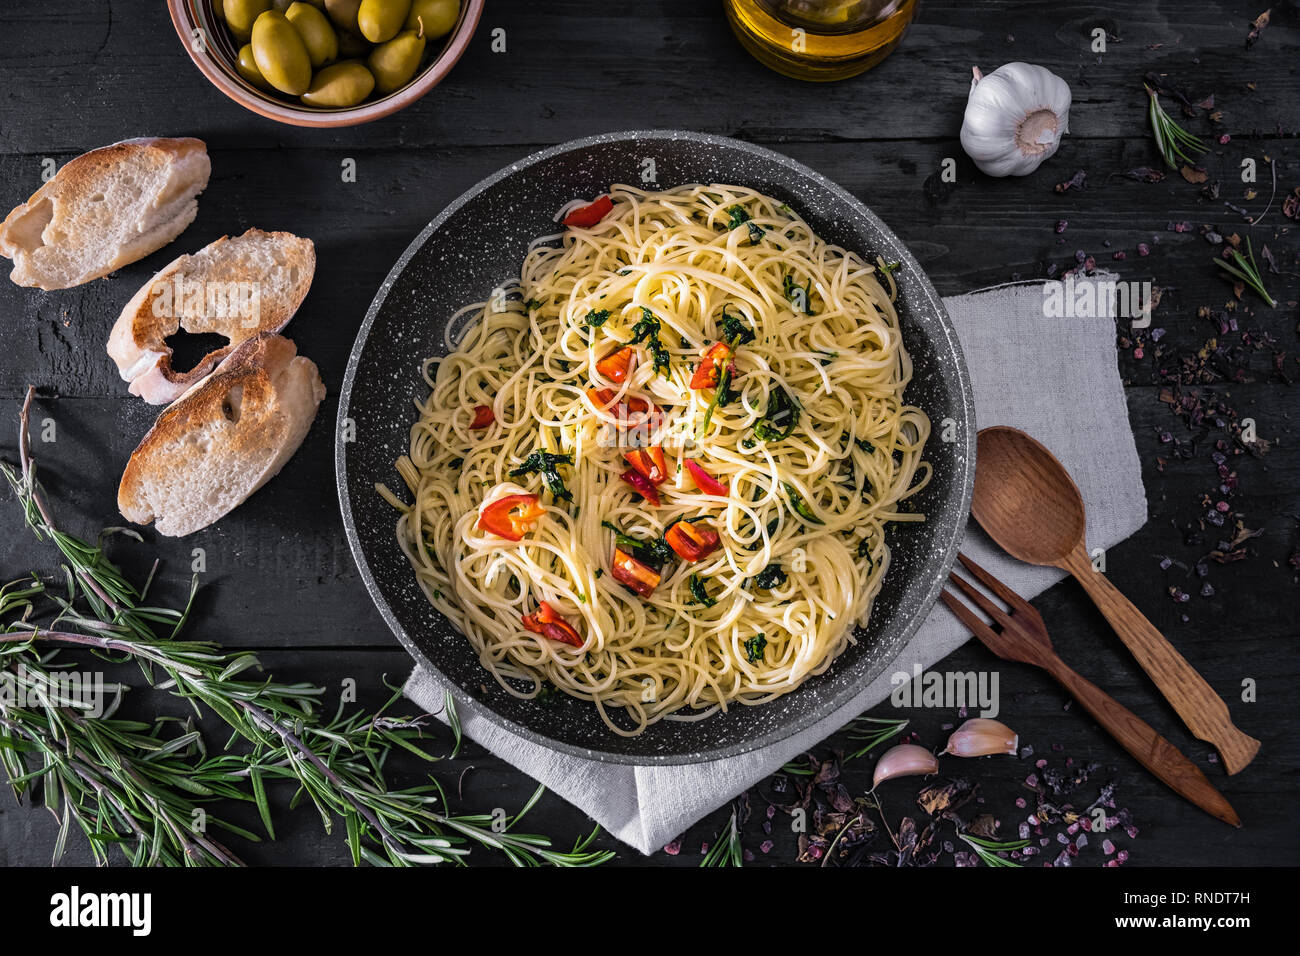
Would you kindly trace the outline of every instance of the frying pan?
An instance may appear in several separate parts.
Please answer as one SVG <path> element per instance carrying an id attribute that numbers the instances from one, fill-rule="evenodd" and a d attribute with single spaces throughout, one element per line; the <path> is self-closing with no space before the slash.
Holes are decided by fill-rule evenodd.
<path id="1" fill-rule="evenodd" d="M 336 476 L 344 525 L 361 576 L 382 616 L 415 660 L 479 705 L 492 720 L 535 743 L 581 757 L 625 764 L 685 764 L 717 760 L 761 747 L 797 733 L 846 705 L 899 655 L 934 603 L 955 556 L 969 508 L 974 471 L 976 426 L 968 374 L 954 330 L 940 298 L 914 258 L 891 231 L 855 197 L 811 169 L 771 150 L 727 138 L 685 131 L 631 131 L 589 137 L 537 152 L 487 178 L 450 204 L 409 245 L 378 290 L 358 335 L 347 368 L 339 405 L 340 424 L 350 419 L 355 429 L 336 428 Z M 755 706 L 738 705 L 700 721 L 660 721 L 635 738 L 613 734 L 590 703 L 558 693 L 539 701 L 514 698 L 482 667 L 469 643 L 426 599 L 395 537 L 396 512 L 373 490 L 376 481 L 403 488 L 393 463 L 408 450 L 409 429 L 417 416 L 411 400 L 428 396 L 418 370 L 427 356 L 445 353 L 444 326 L 459 306 L 488 299 L 495 288 L 518 271 L 530 240 L 555 231 L 554 212 L 571 199 L 593 197 L 618 182 L 664 188 L 698 181 L 748 186 L 788 202 L 824 239 L 859 253 L 866 260 L 900 261 L 898 306 L 904 342 L 914 362 L 914 376 L 904 398 L 924 410 L 936 426 L 925 451 L 934 471 L 932 481 L 910 501 L 927 516 L 924 522 L 895 524 L 887 533 L 893 559 L 868 624 L 827 671 L 773 702 Z"/>

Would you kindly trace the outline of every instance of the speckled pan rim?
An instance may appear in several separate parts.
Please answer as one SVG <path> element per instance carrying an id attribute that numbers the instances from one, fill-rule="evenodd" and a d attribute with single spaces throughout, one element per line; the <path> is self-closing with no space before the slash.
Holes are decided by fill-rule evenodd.
<path id="1" fill-rule="evenodd" d="M 879 676 L 904 650 L 934 605 L 957 556 L 971 502 L 974 481 L 976 421 L 971 383 L 960 343 L 941 297 L 904 243 L 856 196 L 811 168 L 770 149 L 727 137 L 682 130 L 632 130 L 600 134 L 566 142 L 533 153 L 485 178 L 448 204 L 408 245 L 381 284 L 359 330 L 351 352 L 340 393 L 335 433 L 336 484 L 347 540 L 359 573 L 380 615 L 415 662 L 474 699 L 476 695 L 433 665 L 397 618 L 365 558 L 348 492 L 346 449 L 341 423 L 350 416 L 352 393 L 363 348 L 392 287 L 421 248 L 456 212 L 505 178 L 569 152 L 605 144 L 661 139 L 689 141 L 742 151 L 803 176 L 851 207 L 876 229 L 896 243 L 906 268 L 917 282 L 924 306 L 931 310 L 953 364 L 949 373 L 956 386 L 960 429 L 965 447 L 955 456 L 960 500 L 954 506 L 958 517 L 941 551 L 930 561 L 930 584 L 895 637 L 896 650 L 881 658 L 867 682 Z M 731 744 L 684 753 L 660 754 L 630 754 L 588 748 L 564 742 L 517 723 L 475 699 L 479 712 L 499 727 L 543 747 L 580 758 L 624 765 L 665 766 L 704 763 L 741 755 L 784 740 L 824 720 L 849 703 L 865 684 L 847 686 L 825 697 L 780 728 Z"/>

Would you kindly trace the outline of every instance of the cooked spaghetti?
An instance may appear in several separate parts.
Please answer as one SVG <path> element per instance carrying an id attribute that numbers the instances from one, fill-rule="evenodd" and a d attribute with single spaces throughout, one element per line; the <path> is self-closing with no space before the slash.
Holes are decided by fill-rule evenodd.
<path id="1" fill-rule="evenodd" d="M 423 375 L 430 389 L 397 468 L 411 495 L 408 503 L 381 485 L 378 490 L 400 511 L 397 536 L 429 600 L 463 632 L 486 669 L 512 694 L 529 699 L 554 688 L 594 703 L 614 732 L 634 736 L 659 719 L 700 719 L 733 705 L 766 703 L 828 668 L 867 620 L 891 560 L 885 532 L 889 522 L 924 520 L 901 503 L 930 480 L 922 452 L 931 427 L 924 412 L 902 401 L 912 371 L 895 312 L 893 270 L 823 241 L 788 205 L 749 189 L 715 184 L 648 192 L 620 184 L 595 203 L 565 207 L 561 232 L 533 242 L 517 279 L 457 316 L 450 355 L 426 361 Z"/>

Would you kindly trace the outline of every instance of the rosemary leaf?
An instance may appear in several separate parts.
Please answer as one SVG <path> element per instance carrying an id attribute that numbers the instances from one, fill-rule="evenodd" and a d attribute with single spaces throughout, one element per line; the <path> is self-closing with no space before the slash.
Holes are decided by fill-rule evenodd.
<path id="1" fill-rule="evenodd" d="M 743 867 L 743 851 L 740 840 L 736 811 L 733 809 L 728 822 L 722 831 L 712 843 L 700 864 L 701 867 Z"/>
<path id="2" fill-rule="evenodd" d="M 1157 148 L 1167 166 L 1172 169 L 1178 169 L 1180 162 L 1190 165 L 1195 165 L 1200 155 L 1206 152 L 1208 148 L 1200 138 L 1184 130 L 1160 105 L 1157 93 L 1149 86 L 1145 86 L 1149 99 L 1148 116 Z"/>
<path id="3" fill-rule="evenodd" d="M 1021 849 L 1029 844 L 1028 839 L 1006 842 L 997 842 L 978 837 L 965 832 L 958 832 L 958 837 L 969 845 L 983 862 L 989 867 L 1003 867 L 1018 868 L 1022 865 L 997 855 L 997 853 Z"/>
<path id="4" fill-rule="evenodd" d="M 1254 291 L 1272 308 L 1276 308 L 1277 302 L 1268 292 L 1264 285 L 1262 276 L 1255 258 L 1249 237 L 1247 237 L 1247 254 L 1243 256 L 1239 249 L 1234 248 L 1230 249 L 1231 261 L 1216 257 L 1214 263 L 1229 275 L 1239 280 Z"/>

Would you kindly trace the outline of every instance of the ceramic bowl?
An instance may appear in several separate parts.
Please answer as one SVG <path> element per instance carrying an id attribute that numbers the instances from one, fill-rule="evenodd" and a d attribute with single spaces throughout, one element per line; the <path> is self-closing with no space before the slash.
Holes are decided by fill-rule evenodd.
<path id="1" fill-rule="evenodd" d="M 459 20 L 448 35 L 430 43 L 424 66 L 407 85 L 387 96 L 370 100 L 353 107 L 334 109 L 310 107 L 294 99 L 260 90 L 242 77 L 235 68 L 240 45 L 213 10 L 212 0 L 168 0 L 172 20 L 181 41 L 194 63 L 216 88 L 242 106 L 264 117 L 291 125 L 309 127 L 341 127 L 363 124 L 391 114 L 418 100 L 444 79 L 465 51 L 476 28 L 486 0 L 462 0 Z"/>

